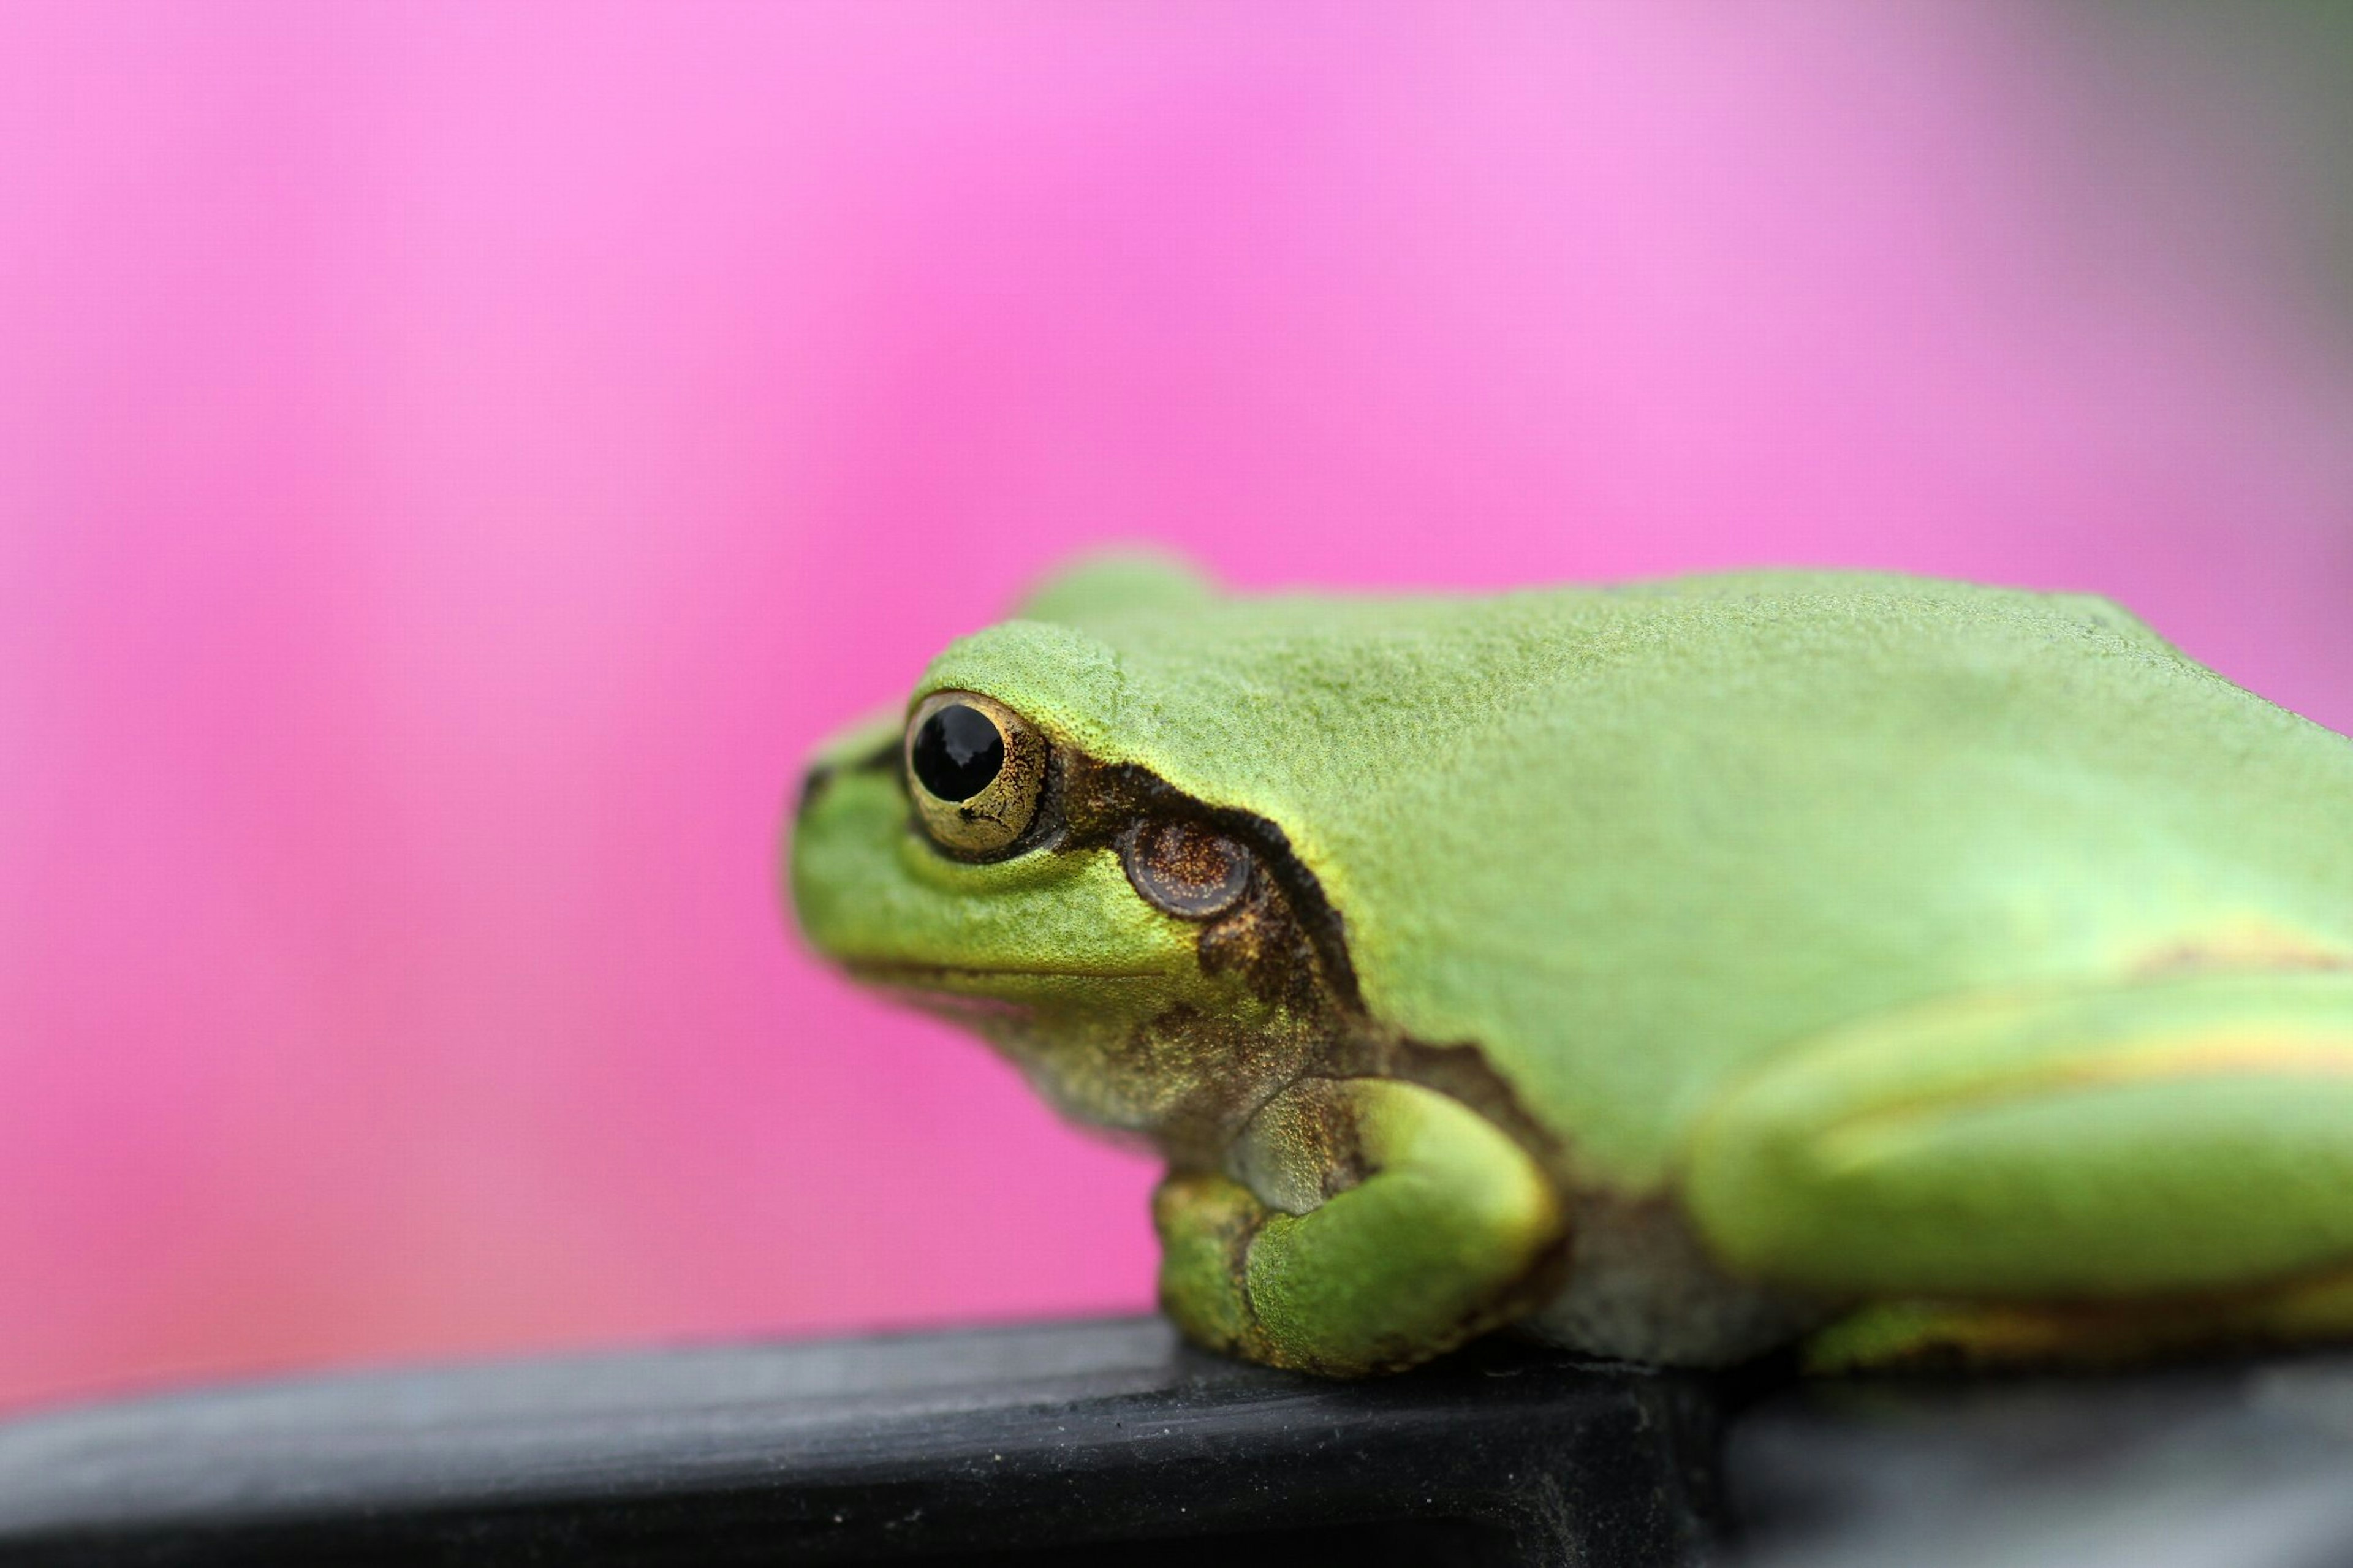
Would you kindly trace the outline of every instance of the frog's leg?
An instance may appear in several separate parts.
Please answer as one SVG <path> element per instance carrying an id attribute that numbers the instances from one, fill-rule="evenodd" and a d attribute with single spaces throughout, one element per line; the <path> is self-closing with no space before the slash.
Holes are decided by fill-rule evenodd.
<path id="1" fill-rule="evenodd" d="M 1863 1305 L 1811 1347 L 1817 1364 L 1880 1364 L 1939 1353 L 1966 1360 L 2105 1360 L 2207 1345 L 2353 1336 L 2353 971 L 2180 974 L 2080 990 L 1968 999 L 1867 1021 L 1777 1060 L 1736 1086 L 1702 1118 L 1685 1154 L 1681 1187 L 1695 1226 L 1725 1265 L 1778 1284 Z"/>
<path id="2" fill-rule="evenodd" d="M 1547 1294 L 1564 1251 L 1565 1214 L 1553 1184 L 1535 1162 L 1503 1131 L 1460 1102 L 1422 1087 L 1382 1079 L 1305 1079 L 1267 1103 L 1236 1141 L 1224 1173 L 1173 1173 L 1155 1194 L 1155 1219 L 1164 1246 L 1160 1289 L 1164 1307 L 1196 1341 L 1271 1364 L 1343 1377 L 1409 1366 L 1524 1314 Z"/>

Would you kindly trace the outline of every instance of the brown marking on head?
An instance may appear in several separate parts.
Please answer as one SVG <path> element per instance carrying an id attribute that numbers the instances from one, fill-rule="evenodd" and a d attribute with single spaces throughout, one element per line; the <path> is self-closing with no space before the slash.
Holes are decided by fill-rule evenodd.
<path id="1" fill-rule="evenodd" d="M 1098 1127 L 1147 1133 L 1172 1159 L 1208 1158 L 1269 1098 L 1318 1063 L 1331 1040 L 1350 1029 L 1362 1008 L 1338 917 L 1280 828 L 1261 817 L 1198 801 L 1136 764 L 1104 763 L 1066 744 L 1048 742 L 1039 765 L 1035 810 L 1020 834 L 998 847 L 971 851 L 943 841 L 915 805 L 904 746 L 814 770 L 803 791 L 806 803 L 839 770 L 893 767 L 910 798 L 909 829 L 945 858 L 970 864 L 1109 848 L 1119 857 L 1134 894 L 1151 907 L 1190 925 L 1202 973 L 1240 982 L 1234 1015 L 1193 1004 L 1174 1005 L 1132 1026 L 1095 1029 L 1045 1009 L 910 999 L 973 1028 L 1022 1067 L 1038 1089 L 1070 1115 Z"/>
<path id="2" fill-rule="evenodd" d="M 1060 820 L 1060 848 L 1111 847 L 1117 851 L 1138 894 L 1166 912 L 1201 922 L 1198 948 L 1205 970 L 1241 973 L 1262 1001 L 1298 1011 L 1353 1016 L 1362 1013 L 1361 998 L 1340 918 L 1278 824 L 1253 814 L 1213 805 L 1176 790 L 1145 768 L 1069 754 L 1049 784 L 1049 804 Z"/>

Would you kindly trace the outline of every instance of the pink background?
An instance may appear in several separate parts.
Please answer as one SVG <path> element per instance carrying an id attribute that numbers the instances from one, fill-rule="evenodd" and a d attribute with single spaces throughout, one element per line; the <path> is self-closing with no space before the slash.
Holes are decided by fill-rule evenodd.
<path id="1" fill-rule="evenodd" d="M 828 726 L 895 697 L 926 657 L 1072 546 L 1116 538 L 1179 543 L 1240 583 L 1498 584 L 1767 562 L 1894 566 L 2115 593 L 2229 674 L 2338 727 L 2353 726 L 2353 353 L 2306 277 L 2295 203 L 2262 127 L 2200 63 L 2051 11 L 1982 5 L 7 5 L 0 31 L 0 1402 L 266 1365 L 1140 1307 L 1149 1299 L 1148 1167 L 1059 1129 L 976 1045 L 849 994 L 797 951 L 780 915 L 774 851 L 797 760 Z"/>

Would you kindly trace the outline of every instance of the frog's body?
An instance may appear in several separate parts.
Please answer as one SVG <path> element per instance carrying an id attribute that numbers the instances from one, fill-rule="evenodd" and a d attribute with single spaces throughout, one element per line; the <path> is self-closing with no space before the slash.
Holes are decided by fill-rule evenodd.
<path id="1" fill-rule="evenodd" d="M 1051 584 L 1021 617 L 954 645 L 926 671 L 916 700 L 980 705 L 1035 729 L 1042 783 L 1010 843 L 940 847 L 909 802 L 958 819 L 906 771 L 895 721 L 830 748 L 807 794 L 794 852 L 794 890 L 811 938 L 861 975 L 976 1024 L 1073 1116 L 1154 1139 L 1172 1162 L 1160 1204 L 1166 1301 L 1195 1335 L 1274 1362 L 1346 1373 L 1406 1363 L 1509 1320 L 1605 1354 L 1720 1363 L 1813 1331 L 1823 1356 L 1881 1361 L 1935 1346 L 2067 1354 L 2353 1328 L 2331 1271 L 2353 1268 L 2353 744 L 2228 685 L 2106 602 L 1873 574 L 1759 574 L 1477 598 L 1219 597 L 1176 571 L 1114 562 Z"/>

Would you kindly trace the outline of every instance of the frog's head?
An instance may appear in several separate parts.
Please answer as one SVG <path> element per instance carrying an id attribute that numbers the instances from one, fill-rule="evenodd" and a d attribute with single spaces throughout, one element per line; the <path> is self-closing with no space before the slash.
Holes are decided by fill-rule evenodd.
<path id="1" fill-rule="evenodd" d="M 1059 1106 L 1088 1122 L 1149 1134 L 1173 1152 L 1217 1138 L 1297 1068 L 1356 995 L 1336 917 L 1280 825 L 1230 800 L 1210 801 L 1179 784 L 1220 737 L 1182 718 L 1199 705 L 1163 703 L 1120 658 L 1115 633 L 1146 626 L 1166 640 L 1210 613 L 1217 596 L 1198 575 L 1168 561 L 1128 556 L 1100 559 L 1050 582 L 1010 620 L 952 645 L 927 669 L 902 710 L 851 729 L 821 748 L 804 782 L 789 850 L 791 895 L 808 941 L 857 979 L 975 1028 L 1010 1055 Z"/>

